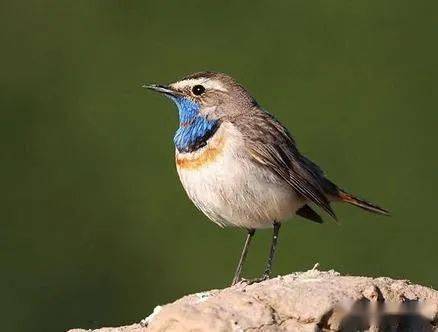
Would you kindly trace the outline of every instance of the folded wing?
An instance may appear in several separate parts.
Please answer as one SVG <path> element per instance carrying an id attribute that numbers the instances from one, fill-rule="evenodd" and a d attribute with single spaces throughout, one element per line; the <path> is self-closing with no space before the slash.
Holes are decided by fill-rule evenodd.
<path id="1" fill-rule="evenodd" d="M 332 218 L 337 219 L 326 196 L 332 192 L 336 194 L 337 187 L 325 178 L 321 169 L 308 159 L 299 153 L 293 139 L 286 129 L 268 113 L 263 111 L 256 111 L 253 113 L 244 115 L 233 121 L 233 124 L 239 127 L 240 131 L 244 136 L 245 144 L 248 154 L 253 160 L 280 177 L 287 183 L 300 195 L 309 201 L 316 204 L 328 213 Z"/>

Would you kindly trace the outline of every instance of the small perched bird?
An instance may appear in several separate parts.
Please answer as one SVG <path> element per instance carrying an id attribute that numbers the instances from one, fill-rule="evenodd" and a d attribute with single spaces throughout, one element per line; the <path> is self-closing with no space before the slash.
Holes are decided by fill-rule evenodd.
<path id="1" fill-rule="evenodd" d="M 221 227 L 230 226 L 247 229 L 247 236 L 232 283 L 233 285 L 241 280 L 242 269 L 250 243 L 256 229 L 273 228 L 273 236 L 266 268 L 262 276 L 252 282 L 264 280 L 270 277 L 280 227 L 284 221 L 296 215 L 321 224 L 323 220 L 311 206 L 316 205 L 336 220 L 330 202 L 345 202 L 374 213 L 387 215 L 388 211 L 376 205 L 359 198 L 345 191 L 329 180 L 318 166 L 298 151 L 295 141 L 286 128 L 270 114 L 261 108 L 257 102 L 246 89 L 226 74 L 213 72 L 198 72 L 190 75 L 174 83 L 167 85 L 149 85 L 143 86 L 169 97 L 176 105 L 179 112 L 179 126 L 174 137 L 176 152 L 176 165 L 180 180 L 190 199 L 207 217 Z"/>

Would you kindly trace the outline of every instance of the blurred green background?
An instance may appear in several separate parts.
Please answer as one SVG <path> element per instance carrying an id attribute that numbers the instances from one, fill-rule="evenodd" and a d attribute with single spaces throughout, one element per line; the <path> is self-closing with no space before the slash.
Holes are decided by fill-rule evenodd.
<path id="1" fill-rule="evenodd" d="M 148 315 L 156 304 L 163 304 L 189 293 L 229 285 L 245 234 L 237 229 L 219 229 L 196 210 L 183 191 L 176 174 L 172 138 L 177 125 L 176 109 L 169 101 L 139 87 L 145 82 L 170 82 L 194 71 L 213 70 L 231 74 L 250 90 L 262 106 L 278 117 L 294 134 L 302 151 L 323 167 L 335 182 L 393 211 L 393 218 L 381 218 L 347 206 L 335 206 L 341 225 L 330 222 L 319 225 L 293 219 L 282 231 L 274 274 L 310 269 L 318 261 L 323 269 L 332 269 L 349 274 L 403 278 L 438 288 L 436 197 L 437 177 L 437 19 L 438 2 L 434 1 L 226 1 L 5 1 L 0 4 L 1 86 L 1 153 L 0 310 L 3 331 L 60 331 L 75 327 L 91 328 L 138 321 Z M 271 235 L 269 231 L 258 232 L 248 263 L 247 276 L 255 276 L 263 270 Z"/>

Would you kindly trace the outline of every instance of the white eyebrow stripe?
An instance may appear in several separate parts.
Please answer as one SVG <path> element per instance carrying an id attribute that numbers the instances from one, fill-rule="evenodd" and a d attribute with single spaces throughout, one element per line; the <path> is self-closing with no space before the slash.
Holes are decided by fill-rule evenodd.
<path id="1" fill-rule="evenodd" d="M 206 78 L 199 78 L 195 79 L 189 79 L 176 82 L 170 85 L 173 87 L 177 89 L 182 89 L 188 86 L 192 87 L 196 85 L 202 85 L 207 89 L 217 90 L 225 92 L 227 92 L 227 90 L 221 82 L 217 80 Z"/>

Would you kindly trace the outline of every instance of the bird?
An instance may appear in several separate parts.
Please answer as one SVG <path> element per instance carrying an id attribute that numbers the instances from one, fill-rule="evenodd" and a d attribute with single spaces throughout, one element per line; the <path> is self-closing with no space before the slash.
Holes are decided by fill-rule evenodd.
<path id="1" fill-rule="evenodd" d="M 337 221 L 331 202 L 344 202 L 375 214 L 389 215 L 389 211 L 346 191 L 327 178 L 322 169 L 299 151 L 295 140 L 288 130 L 271 114 L 261 107 L 248 90 L 227 74 L 210 71 L 204 71 L 191 74 L 175 82 L 165 85 L 159 83 L 142 86 L 164 95 L 172 100 L 178 106 L 179 124 L 174 136 L 176 169 L 183 187 L 194 205 L 212 221 L 221 227 L 235 227 L 246 230 L 245 242 L 232 280 L 231 285 L 244 281 L 251 283 L 265 280 L 270 278 L 281 225 L 287 220 L 297 215 L 317 223 L 324 222 L 314 207 L 318 208 Z M 251 280 L 242 278 L 243 268 L 255 230 L 273 228 L 273 233 L 266 267 L 260 277 Z"/>

